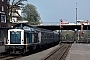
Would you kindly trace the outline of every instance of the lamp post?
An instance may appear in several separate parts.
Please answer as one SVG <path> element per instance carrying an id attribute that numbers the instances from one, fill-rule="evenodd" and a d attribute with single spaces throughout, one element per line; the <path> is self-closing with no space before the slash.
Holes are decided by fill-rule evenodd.
<path id="1" fill-rule="evenodd" d="M 88 42 L 88 19 L 87 21 L 87 44 Z"/>
<path id="2" fill-rule="evenodd" d="M 74 29 L 74 44 L 76 41 L 76 35 L 77 29 Z"/>
<path id="3" fill-rule="evenodd" d="M 60 44 L 62 41 L 62 22 L 63 22 L 61 18 L 60 23 L 60 31 L 61 29 L 60 36 Z"/>
<path id="4" fill-rule="evenodd" d="M 77 2 L 76 4 L 76 26 L 77 24 Z"/>
<path id="5" fill-rule="evenodd" d="M 81 26 L 80 37 L 82 41 L 83 31 L 83 27 L 84 25 L 82 21 Z"/>

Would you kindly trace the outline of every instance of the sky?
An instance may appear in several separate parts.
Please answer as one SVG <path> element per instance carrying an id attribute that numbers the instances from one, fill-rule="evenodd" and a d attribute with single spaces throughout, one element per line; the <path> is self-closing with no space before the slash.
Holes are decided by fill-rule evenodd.
<path id="1" fill-rule="evenodd" d="M 46 22 L 59 22 L 60 20 L 61 19 L 68 22 L 76 22 L 76 5 L 77 7 L 77 19 L 80 20 L 90 20 L 90 6 L 89 8 L 90 4 L 90 0 L 28 0 L 27 3 L 31 4 L 35 6 L 36 6 L 37 10 L 40 15 L 41 19 L 41 21 Z"/>

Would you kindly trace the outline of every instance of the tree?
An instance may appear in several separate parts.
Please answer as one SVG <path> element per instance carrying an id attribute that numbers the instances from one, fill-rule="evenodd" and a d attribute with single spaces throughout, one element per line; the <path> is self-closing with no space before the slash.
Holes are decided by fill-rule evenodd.
<path id="1" fill-rule="evenodd" d="M 72 39 L 72 35 L 70 34 L 66 34 L 66 39 Z"/>
<path id="2" fill-rule="evenodd" d="M 23 19 L 28 21 L 30 25 L 35 25 L 40 24 L 39 20 L 41 19 L 39 13 L 37 11 L 35 6 L 31 4 L 27 4 L 26 6 L 22 8 L 23 18 Z"/>
<path id="3" fill-rule="evenodd" d="M 66 30 L 68 31 L 63 31 L 62 34 L 64 38 L 65 36 L 65 39 L 72 39 L 73 35 L 73 32 L 71 31 Z"/>
<path id="4" fill-rule="evenodd" d="M 10 20 L 11 19 L 12 21 L 12 13 L 17 13 L 18 15 L 18 13 L 15 8 L 19 8 L 20 6 L 24 5 L 23 2 L 28 0 L 9 0 L 9 3 L 11 2 L 11 4 L 9 4 L 9 8 L 8 13 L 8 20 Z M 10 14 L 10 15 L 9 16 L 9 14 Z M 20 16 L 20 18 L 21 18 L 21 17 Z"/>

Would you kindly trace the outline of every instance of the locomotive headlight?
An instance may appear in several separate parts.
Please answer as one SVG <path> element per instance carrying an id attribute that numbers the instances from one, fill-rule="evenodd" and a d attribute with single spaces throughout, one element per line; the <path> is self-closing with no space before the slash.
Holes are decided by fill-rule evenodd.
<path id="1" fill-rule="evenodd" d="M 8 45 L 9 41 L 8 39 L 6 43 L 7 43 Z"/>
<path id="2" fill-rule="evenodd" d="M 24 40 L 22 40 L 23 45 L 24 44 Z"/>

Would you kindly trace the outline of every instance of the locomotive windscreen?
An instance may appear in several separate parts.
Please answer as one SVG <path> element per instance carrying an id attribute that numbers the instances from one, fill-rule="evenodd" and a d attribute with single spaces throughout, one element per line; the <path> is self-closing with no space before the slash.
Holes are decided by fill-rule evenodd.
<path id="1" fill-rule="evenodd" d="M 10 44 L 21 44 L 21 31 L 11 31 L 10 34 Z"/>

